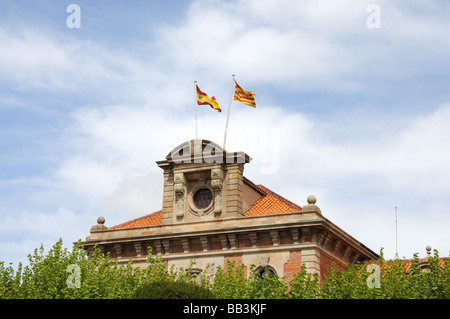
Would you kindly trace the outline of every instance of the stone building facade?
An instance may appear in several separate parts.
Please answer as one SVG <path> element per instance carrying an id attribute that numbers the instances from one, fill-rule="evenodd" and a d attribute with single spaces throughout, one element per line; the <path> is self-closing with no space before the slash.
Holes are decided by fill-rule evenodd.
<path id="1" fill-rule="evenodd" d="M 311 195 L 307 199 L 307 204 L 302 207 L 290 201 L 261 185 L 257 185 L 244 176 L 244 166 L 252 160 L 244 152 L 228 152 L 211 141 L 198 139 L 185 142 L 171 151 L 164 160 L 156 162 L 164 174 L 162 210 L 112 227 L 106 227 L 104 218 L 100 217 L 85 241 L 85 248 L 92 252 L 96 245 L 124 264 L 131 258 L 136 266 L 145 266 L 149 245 L 152 249 L 152 254 L 159 254 L 171 266 L 187 268 L 192 261 L 199 272 L 213 274 L 218 266 L 225 267 L 228 258 L 239 264 L 244 264 L 248 272 L 252 264 L 256 266 L 256 271 L 263 272 L 266 268 L 289 281 L 304 263 L 308 272 L 324 275 L 334 262 L 339 269 L 345 269 L 348 263 L 377 259 L 378 255 L 326 218 L 316 204 L 316 197 Z"/>

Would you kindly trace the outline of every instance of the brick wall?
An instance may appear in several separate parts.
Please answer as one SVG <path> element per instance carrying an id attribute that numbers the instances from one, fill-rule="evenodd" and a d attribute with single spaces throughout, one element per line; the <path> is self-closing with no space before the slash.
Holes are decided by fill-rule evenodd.
<path id="1" fill-rule="evenodd" d="M 294 240 L 290 231 L 280 231 L 279 233 L 279 237 L 280 245 L 289 244 L 293 244 L 294 242 Z"/>
<path id="2" fill-rule="evenodd" d="M 170 243 L 170 253 L 183 253 L 184 251 L 182 244 L 180 240 L 171 240 Z"/>
<path id="3" fill-rule="evenodd" d="M 137 255 L 134 246 L 131 244 L 123 244 L 121 248 L 121 257 L 125 257 L 129 258 L 130 257 L 134 257 Z"/>
<path id="4" fill-rule="evenodd" d="M 340 262 L 331 256 L 327 254 L 322 251 L 321 253 L 320 260 L 320 282 L 322 283 L 324 279 L 328 274 L 328 269 L 329 271 L 332 267 L 333 261 L 335 264 L 335 269 L 338 270 L 345 270 L 347 269 L 346 265 Z"/>
<path id="5" fill-rule="evenodd" d="M 284 276 L 286 281 L 289 282 L 294 276 L 296 274 L 300 271 L 301 267 L 301 251 L 299 250 L 292 250 L 294 251 L 289 251 L 289 259 L 287 263 L 285 263 L 284 268 Z"/>
<path id="6" fill-rule="evenodd" d="M 224 258 L 224 271 L 226 270 L 228 266 L 228 262 L 227 260 L 233 261 L 235 262 L 235 266 L 239 266 L 243 264 L 242 259 L 242 254 L 237 254 L 239 255 L 232 255 L 225 257 Z M 246 278 L 247 276 L 247 266 L 244 266 L 244 274 Z"/>
<path id="7" fill-rule="evenodd" d="M 189 241 L 189 250 L 192 252 L 196 252 L 203 251 L 203 248 L 202 243 L 201 243 L 199 238 L 194 238 Z M 207 250 L 207 247 L 206 248 Z"/>
<path id="8" fill-rule="evenodd" d="M 258 234 L 257 242 L 257 246 L 272 246 L 273 244 L 272 237 L 271 237 L 269 232 L 262 232 Z"/>

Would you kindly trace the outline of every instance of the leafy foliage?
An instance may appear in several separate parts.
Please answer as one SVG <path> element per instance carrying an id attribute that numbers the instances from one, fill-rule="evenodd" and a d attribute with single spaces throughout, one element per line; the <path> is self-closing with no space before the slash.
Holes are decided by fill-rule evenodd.
<path id="1" fill-rule="evenodd" d="M 138 287 L 132 297 L 134 299 L 214 299 L 214 295 L 209 289 L 202 287 L 196 283 L 191 281 L 181 281 L 161 280 L 148 283 Z"/>
<path id="2" fill-rule="evenodd" d="M 381 250 L 379 261 L 375 264 L 380 268 L 380 288 L 370 288 L 367 284 L 367 280 L 370 274 L 367 268 L 371 264 L 349 265 L 346 271 L 337 271 L 333 268 L 325 279 L 320 288 L 320 298 L 345 299 L 366 299 L 370 298 L 383 299 L 450 299 L 450 258 L 444 259 L 444 267 L 439 266 L 439 255 L 435 249 L 434 256 L 429 257 L 427 261 L 428 265 L 427 269 L 422 269 L 417 253 L 409 263 L 398 259 L 391 261 L 385 261 Z"/>
<path id="3" fill-rule="evenodd" d="M 0 298 L 38 298 L 42 299 L 95 298 L 189 298 L 193 299 L 208 298 L 232 299 L 257 298 L 334 299 L 386 298 L 391 299 L 409 298 L 424 299 L 450 299 L 450 258 L 446 258 L 443 267 L 439 264 L 439 256 L 437 251 L 427 259 L 427 268 L 423 270 L 421 262 L 416 253 L 409 263 L 401 260 L 385 261 L 381 250 L 380 258 L 375 264 L 380 270 L 380 288 L 370 288 L 367 282 L 371 280 L 370 264 L 348 265 L 347 271 L 337 271 L 334 266 L 320 282 L 319 275 L 307 273 L 304 264 L 300 270 L 289 282 L 277 276 L 260 275 L 252 264 L 248 272 L 246 266 L 230 260 L 222 267 L 217 267 L 214 279 L 204 276 L 198 277 L 192 270 L 192 264 L 186 269 L 169 268 L 166 262 L 159 256 L 153 257 L 149 248 L 146 268 L 135 267 L 131 260 L 125 265 L 119 265 L 118 261 L 103 253 L 96 247 L 92 256 L 88 257 L 86 252 L 80 243 L 74 245 L 71 251 L 63 247 L 61 239 L 45 255 L 43 245 L 28 256 L 28 265 L 19 264 L 16 270 L 10 265 L 6 267 L 4 262 L 0 262 Z M 75 265 L 75 271 L 70 267 Z"/>
<path id="4" fill-rule="evenodd" d="M 319 275 L 316 273 L 312 274 L 306 272 L 306 265 L 302 264 L 300 272 L 296 274 L 292 280 L 290 281 L 290 285 L 289 298 L 298 299 L 315 299 L 319 297 Z"/>

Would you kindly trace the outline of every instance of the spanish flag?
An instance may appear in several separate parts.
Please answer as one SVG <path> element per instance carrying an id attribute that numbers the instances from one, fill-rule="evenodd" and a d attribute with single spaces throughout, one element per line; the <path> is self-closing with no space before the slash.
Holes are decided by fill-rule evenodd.
<path id="1" fill-rule="evenodd" d="M 200 105 L 210 105 L 211 107 L 219 112 L 221 112 L 220 106 L 213 95 L 210 99 L 210 97 L 199 89 L 199 88 L 196 84 L 197 96 L 197 104 Z"/>
<path id="2" fill-rule="evenodd" d="M 243 90 L 237 83 L 235 80 L 235 89 L 234 100 L 253 107 L 255 108 L 256 107 L 255 100 L 253 95 L 257 95 L 256 94 L 250 91 Z"/>

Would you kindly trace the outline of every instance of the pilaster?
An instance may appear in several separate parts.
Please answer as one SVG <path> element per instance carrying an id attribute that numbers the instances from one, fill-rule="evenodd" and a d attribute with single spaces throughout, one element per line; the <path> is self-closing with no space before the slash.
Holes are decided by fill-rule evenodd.
<path id="1" fill-rule="evenodd" d="M 306 267 L 307 272 L 310 273 L 316 273 L 320 274 L 320 253 L 317 249 L 313 248 L 306 248 L 308 249 L 303 249 L 301 252 L 302 259 L 302 263 L 304 263 Z"/>

